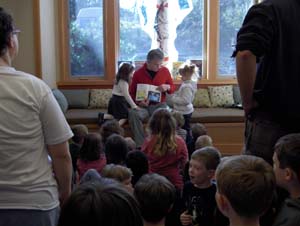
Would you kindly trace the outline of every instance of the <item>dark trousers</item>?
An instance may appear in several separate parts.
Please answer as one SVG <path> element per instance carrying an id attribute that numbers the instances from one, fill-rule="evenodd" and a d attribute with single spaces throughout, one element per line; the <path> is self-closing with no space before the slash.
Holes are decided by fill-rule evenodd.
<path id="1" fill-rule="evenodd" d="M 244 153 L 261 157 L 271 164 L 273 163 L 272 159 L 274 151 L 274 146 L 279 138 L 285 135 L 292 133 L 300 132 L 300 127 L 290 125 L 286 123 L 280 122 L 275 120 L 270 113 L 256 111 L 250 115 L 246 121 L 245 134 L 245 142 Z"/>
<path id="2" fill-rule="evenodd" d="M 186 140 L 186 144 L 189 145 L 192 141 L 191 129 L 190 124 L 191 119 L 192 115 L 192 113 L 188 114 L 183 115 L 183 116 L 185 120 L 185 122 L 182 128 L 186 130 L 187 132 Z"/>
<path id="3" fill-rule="evenodd" d="M 0 212 L 0 226 L 56 226 L 57 224 L 60 212 L 60 208 L 56 206 L 56 208 L 49 210 L 43 211 L 39 210 L 21 209 L 1 209 Z"/>

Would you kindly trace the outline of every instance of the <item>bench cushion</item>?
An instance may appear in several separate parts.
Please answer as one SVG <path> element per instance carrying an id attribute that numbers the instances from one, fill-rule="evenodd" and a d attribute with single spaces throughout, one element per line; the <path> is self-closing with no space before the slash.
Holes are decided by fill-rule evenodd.
<path id="1" fill-rule="evenodd" d="M 244 122 L 244 111 L 240 109 L 234 108 L 195 108 L 195 109 L 192 116 L 191 122 L 194 123 L 198 122 L 203 123 L 221 123 L 240 122 Z"/>
<path id="2" fill-rule="evenodd" d="M 195 122 L 206 123 L 221 123 L 226 122 L 224 123 L 235 122 L 244 122 L 244 114 L 243 110 L 239 109 L 229 108 L 196 108 L 192 116 L 191 123 L 197 123 Z M 107 109 L 69 109 L 66 114 L 67 121 L 71 124 L 97 124 L 97 117 L 99 112 L 107 112 Z"/>

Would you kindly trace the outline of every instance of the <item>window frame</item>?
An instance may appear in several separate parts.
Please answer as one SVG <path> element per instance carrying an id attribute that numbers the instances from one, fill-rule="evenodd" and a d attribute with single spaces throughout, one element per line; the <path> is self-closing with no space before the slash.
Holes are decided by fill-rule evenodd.
<path id="1" fill-rule="evenodd" d="M 68 1 L 58 1 L 59 17 L 59 21 L 60 63 L 61 61 L 60 79 L 57 83 L 59 87 L 85 87 L 110 86 L 112 86 L 116 71 L 117 54 L 118 50 L 118 24 L 119 26 L 118 20 L 116 20 L 114 16 L 118 10 L 118 2 L 115 0 L 103 0 L 103 16 L 104 46 L 104 67 L 105 72 L 103 77 L 72 77 L 70 73 L 70 67 L 69 44 L 69 18 Z"/>
<path id="2" fill-rule="evenodd" d="M 59 54 L 61 65 L 59 80 L 57 83 L 60 88 L 64 87 L 73 88 L 83 87 L 90 88 L 111 88 L 113 84 L 117 68 L 119 45 L 119 0 L 103 0 L 103 6 L 104 52 L 104 69 L 105 67 L 104 77 L 80 77 L 72 78 L 70 71 L 69 42 L 69 38 L 68 1 L 58 1 L 59 31 L 59 46 L 60 52 Z M 222 76 L 218 75 L 219 34 L 219 2 L 222 0 L 204 0 L 204 14 L 203 47 L 203 74 L 202 79 L 197 83 L 202 85 L 200 86 L 214 85 L 237 84 L 236 75 L 228 76 Z M 253 4 L 257 3 L 261 0 L 253 0 Z M 175 84 L 181 82 L 175 81 Z"/>

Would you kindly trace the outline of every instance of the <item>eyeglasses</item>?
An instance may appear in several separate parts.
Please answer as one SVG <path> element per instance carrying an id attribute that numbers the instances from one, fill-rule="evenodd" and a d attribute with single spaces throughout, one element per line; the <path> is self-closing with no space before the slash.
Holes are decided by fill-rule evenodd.
<path id="1" fill-rule="evenodd" d="M 20 33 L 22 31 L 19 29 L 13 29 L 12 34 L 14 34 L 15 35 Z"/>

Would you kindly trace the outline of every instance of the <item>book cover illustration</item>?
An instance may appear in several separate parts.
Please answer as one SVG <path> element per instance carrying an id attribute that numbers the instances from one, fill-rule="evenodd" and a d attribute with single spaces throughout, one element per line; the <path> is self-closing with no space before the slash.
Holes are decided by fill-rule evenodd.
<path id="1" fill-rule="evenodd" d="M 151 85 L 147 84 L 138 84 L 137 86 L 136 97 L 136 101 L 142 101 L 147 99 L 151 102 L 160 102 L 161 98 L 161 93 L 162 92 L 158 91 L 158 86 Z"/>

